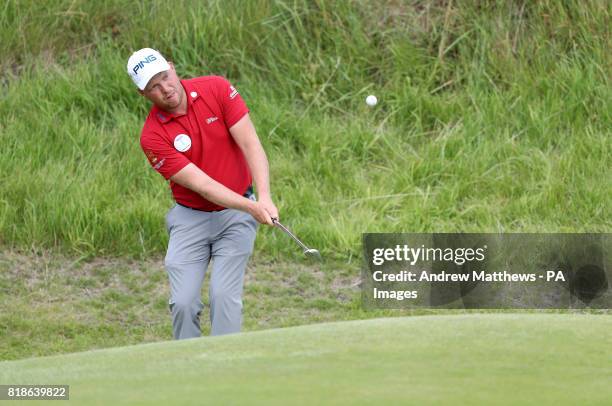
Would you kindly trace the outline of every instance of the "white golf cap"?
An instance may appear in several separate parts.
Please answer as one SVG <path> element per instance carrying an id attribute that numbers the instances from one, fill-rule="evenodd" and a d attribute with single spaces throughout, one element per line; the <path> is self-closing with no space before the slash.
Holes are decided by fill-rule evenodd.
<path id="1" fill-rule="evenodd" d="M 140 90 L 144 90 L 144 89 L 151 78 L 156 74 L 170 69 L 170 66 L 165 58 L 156 50 L 149 48 L 143 48 L 133 53 L 130 57 L 127 64 L 127 71 L 130 76 L 136 85 Z"/>

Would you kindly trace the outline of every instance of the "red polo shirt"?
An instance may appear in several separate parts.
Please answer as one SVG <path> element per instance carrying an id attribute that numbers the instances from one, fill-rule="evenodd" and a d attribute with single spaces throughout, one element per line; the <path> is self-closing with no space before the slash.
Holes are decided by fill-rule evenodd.
<path id="1" fill-rule="evenodd" d="M 153 106 L 145 122 L 140 139 L 141 146 L 152 167 L 168 179 L 190 163 L 194 164 L 215 180 L 232 190 L 242 195 L 251 183 L 251 175 L 242 152 L 228 130 L 248 113 L 248 109 L 238 92 L 225 78 L 217 76 L 206 76 L 180 81 L 186 92 L 187 102 L 187 112 L 183 115 L 170 114 Z M 189 189 L 170 181 L 170 185 L 175 201 L 189 207 L 209 211 L 224 209 Z"/>

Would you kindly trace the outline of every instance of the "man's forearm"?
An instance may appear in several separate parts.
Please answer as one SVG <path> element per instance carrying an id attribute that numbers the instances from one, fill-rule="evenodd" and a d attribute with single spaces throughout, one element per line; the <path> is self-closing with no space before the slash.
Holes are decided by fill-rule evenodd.
<path id="1" fill-rule="evenodd" d="M 224 207 L 236 209 L 248 212 L 252 203 L 252 201 L 226 187 L 212 179 L 197 188 L 196 192 L 206 199 L 219 205 Z"/>
<path id="2" fill-rule="evenodd" d="M 221 184 L 210 177 L 193 164 L 190 164 L 171 177 L 172 181 L 181 185 L 199 194 L 207 200 L 224 207 L 237 209 L 244 211 L 248 211 L 252 208 L 253 202 Z"/>
<path id="3" fill-rule="evenodd" d="M 244 151 L 245 157 L 254 180 L 259 198 L 270 197 L 269 174 L 269 164 L 264 150 L 260 143 L 253 143 L 253 145 L 249 145 Z"/>
<path id="4" fill-rule="evenodd" d="M 267 157 L 259 139 L 257 136 L 255 128 L 248 114 L 247 114 L 232 127 L 230 128 L 230 132 L 240 147 L 244 155 L 254 180 L 259 199 L 271 199 L 269 181 L 269 167 Z"/>

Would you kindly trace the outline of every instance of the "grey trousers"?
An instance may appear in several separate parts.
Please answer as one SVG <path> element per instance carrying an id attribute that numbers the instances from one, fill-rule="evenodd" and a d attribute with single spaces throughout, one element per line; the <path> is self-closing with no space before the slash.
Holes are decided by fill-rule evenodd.
<path id="1" fill-rule="evenodd" d="M 176 205 L 166 214 L 166 224 L 169 235 L 169 243 L 164 265 L 170 280 L 171 295 L 169 305 L 172 316 L 173 334 L 175 339 L 193 338 L 201 336 L 200 319 L 201 312 L 204 306 L 201 300 L 201 289 L 209 263 L 212 259 L 212 270 L 209 289 L 211 336 L 240 332 L 242 317 L 242 298 L 244 274 L 247 262 L 252 252 L 258 223 L 250 214 L 237 210 L 231 209 L 215 212 L 203 212 Z"/>

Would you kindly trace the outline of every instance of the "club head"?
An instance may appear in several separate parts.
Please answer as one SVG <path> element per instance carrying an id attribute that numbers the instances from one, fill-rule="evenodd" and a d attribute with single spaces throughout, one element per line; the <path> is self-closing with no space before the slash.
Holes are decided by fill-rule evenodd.
<path id="1" fill-rule="evenodd" d="M 321 255 L 318 250 L 314 249 L 308 249 L 304 251 L 304 254 L 309 258 L 315 259 L 316 260 L 321 261 L 322 259 Z"/>
<path id="2" fill-rule="evenodd" d="M 286 227 L 279 222 L 277 218 L 272 218 L 273 224 L 278 227 L 284 232 L 292 238 L 298 245 L 304 249 L 304 253 L 306 257 L 314 259 L 319 261 L 323 260 L 318 250 L 309 248 L 303 243 Z"/>

